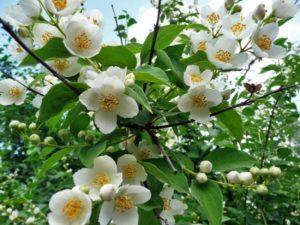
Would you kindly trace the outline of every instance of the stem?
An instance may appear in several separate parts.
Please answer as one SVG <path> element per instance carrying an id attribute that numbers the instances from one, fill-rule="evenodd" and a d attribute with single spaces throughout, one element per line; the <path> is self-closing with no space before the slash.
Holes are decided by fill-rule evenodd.
<path id="1" fill-rule="evenodd" d="M 123 45 L 124 45 L 122 37 L 120 32 L 118 28 L 119 28 L 118 20 L 116 14 L 113 3 L 111 6 L 114 16 L 114 18 L 116 25 L 116 30 L 118 33 L 119 38 L 122 46 Z"/>

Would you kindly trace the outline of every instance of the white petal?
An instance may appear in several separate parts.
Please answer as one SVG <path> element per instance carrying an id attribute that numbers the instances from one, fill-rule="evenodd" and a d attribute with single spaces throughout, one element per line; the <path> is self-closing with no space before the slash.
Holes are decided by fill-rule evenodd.
<path id="1" fill-rule="evenodd" d="M 115 76 L 117 77 L 124 82 L 125 82 L 126 75 L 127 71 L 127 69 L 122 69 L 118 67 L 114 66 L 113 66 L 111 67 L 110 67 L 105 71 L 103 73 L 109 76 Z"/>
<path id="2" fill-rule="evenodd" d="M 174 215 L 180 215 L 184 213 L 184 212 L 187 208 L 187 206 L 180 201 L 176 199 L 171 199 L 170 204 L 171 209 L 171 213 Z"/>
<path id="3" fill-rule="evenodd" d="M 95 113 L 95 122 L 100 131 L 105 134 L 108 134 L 115 130 L 117 126 L 117 117 L 116 113 L 112 112 L 109 112 L 101 110 L 96 112 Z"/>
<path id="4" fill-rule="evenodd" d="M 247 64 L 248 64 L 249 60 L 249 55 L 246 53 L 238 53 L 240 54 L 236 54 L 231 58 L 230 63 L 236 68 L 240 68 Z"/>
<path id="5" fill-rule="evenodd" d="M 100 225 L 108 225 L 111 220 L 113 217 L 114 207 L 114 203 L 112 202 L 104 202 L 102 205 L 99 217 L 99 221 Z"/>
<path id="6" fill-rule="evenodd" d="M 139 111 L 138 105 L 135 100 L 131 97 L 124 95 L 120 98 L 120 102 L 117 109 L 117 114 L 122 117 L 125 118 L 131 118 L 137 115 Z"/>
<path id="7" fill-rule="evenodd" d="M 117 173 L 117 166 L 114 160 L 110 157 L 106 155 L 104 156 L 102 156 L 95 158 L 94 163 L 94 168 L 98 171 L 99 171 L 111 174 L 113 173 Z"/>
<path id="8" fill-rule="evenodd" d="M 138 225 L 139 216 L 138 215 L 137 208 L 135 207 L 131 209 L 126 211 L 127 212 L 120 213 L 116 212 L 113 217 L 113 220 L 116 225 Z"/>
<path id="9" fill-rule="evenodd" d="M 181 112 L 189 112 L 191 110 L 193 103 L 193 102 L 190 96 L 188 95 L 190 94 L 185 94 L 179 98 L 178 103 L 178 107 Z"/>
<path id="10" fill-rule="evenodd" d="M 124 166 L 129 164 L 136 163 L 137 161 L 135 157 L 135 156 L 128 154 L 124 154 L 123 156 L 119 157 L 117 161 L 117 165 L 119 169 L 120 172 L 120 169 Z"/>
<path id="11" fill-rule="evenodd" d="M 69 224 L 69 221 L 63 216 L 53 213 L 49 213 L 48 216 L 48 221 L 49 225 L 65 225 Z"/>
<path id="12" fill-rule="evenodd" d="M 287 51 L 286 50 L 286 49 L 280 46 L 273 45 L 271 49 L 268 53 L 270 58 L 280 59 L 284 57 L 285 56 Z"/>
<path id="13" fill-rule="evenodd" d="M 190 116 L 190 118 L 196 121 L 196 122 L 205 123 L 211 120 L 213 118 L 210 118 L 210 112 L 208 108 L 199 108 L 192 110 Z"/>
<path id="14" fill-rule="evenodd" d="M 252 42 L 252 48 L 256 56 L 263 58 L 267 58 L 268 56 L 268 54 L 260 49 L 258 45 L 255 44 L 257 43 Z"/>
<path id="15" fill-rule="evenodd" d="M 95 172 L 91 169 L 84 168 L 79 170 L 73 175 L 73 179 L 75 186 L 80 186 L 85 185 L 90 186 L 92 180 L 93 180 Z"/>
<path id="16" fill-rule="evenodd" d="M 151 199 L 151 194 L 150 190 L 142 186 L 136 185 L 129 185 L 131 186 L 126 186 L 121 190 L 124 191 L 125 195 L 131 196 L 132 199 L 134 204 L 137 205 L 139 205 L 145 203 Z"/>
<path id="17" fill-rule="evenodd" d="M 206 99 L 209 103 L 209 107 L 218 105 L 222 102 L 223 98 L 220 92 L 216 90 L 208 89 L 205 92 Z"/>
<path id="18" fill-rule="evenodd" d="M 164 225 L 175 225 L 175 220 L 174 216 L 169 212 L 171 211 L 166 211 L 164 209 L 160 215 L 160 217 L 167 221 L 169 223 L 165 223 L 163 222 Z"/>
<path id="19" fill-rule="evenodd" d="M 161 198 L 165 198 L 170 200 L 174 194 L 174 188 L 168 187 L 166 188 L 165 188 L 161 191 L 159 195 Z"/>
<path id="20" fill-rule="evenodd" d="M 258 34 L 259 37 L 265 35 L 272 39 L 273 40 L 275 40 L 278 35 L 279 31 L 279 27 L 277 23 L 270 23 L 268 24 L 261 28 L 261 29 Z"/>
<path id="21" fill-rule="evenodd" d="M 87 107 L 88 110 L 92 110 L 95 111 L 99 110 L 100 105 L 99 100 L 99 92 L 98 90 L 94 88 L 90 88 L 82 93 L 79 97 L 80 102 Z"/>

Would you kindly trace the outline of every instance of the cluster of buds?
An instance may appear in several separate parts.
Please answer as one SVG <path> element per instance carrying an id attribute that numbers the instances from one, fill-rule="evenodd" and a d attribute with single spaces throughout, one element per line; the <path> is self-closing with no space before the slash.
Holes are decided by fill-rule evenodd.
<path id="1" fill-rule="evenodd" d="M 27 128 L 27 125 L 26 124 L 21 122 L 17 120 L 12 120 L 9 125 L 9 126 L 12 131 L 19 132 L 25 132 Z"/>
<path id="2" fill-rule="evenodd" d="M 253 167 L 250 169 L 250 173 L 254 176 L 260 176 L 264 177 L 269 176 L 275 178 L 277 178 L 281 176 L 282 174 L 282 172 L 280 168 L 275 166 L 271 166 L 270 168 L 265 168 L 265 167 L 263 168 Z"/>
<path id="3" fill-rule="evenodd" d="M 196 179 L 198 183 L 203 184 L 207 182 L 208 180 L 207 174 L 211 173 L 212 171 L 213 166 L 211 162 L 206 160 L 205 161 L 201 161 L 199 165 L 200 172 L 196 175 Z"/>

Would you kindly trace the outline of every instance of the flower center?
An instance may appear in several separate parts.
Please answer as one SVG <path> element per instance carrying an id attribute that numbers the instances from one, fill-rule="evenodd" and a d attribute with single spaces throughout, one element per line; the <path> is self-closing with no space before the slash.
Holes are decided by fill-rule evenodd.
<path id="1" fill-rule="evenodd" d="M 123 166 L 122 171 L 123 171 L 123 175 L 126 180 L 135 178 L 137 176 L 138 168 L 136 164 L 128 164 L 130 165 Z"/>
<path id="2" fill-rule="evenodd" d="M 63 71 L 67 69 L 70 65 L 69 61 L 66 59 L 58 59 L 54 60 L 54 67 L 58 70 L 62 72 Z"/>
<path id="3" fill-rule="evenodd" d="M 67 5 L 67 0 L 52 0 L 53 3 L 57 11 L 60 11 L 65 9 Z"/>
<path id="4" fill-rule="evenodd" d="M 238 23 L 234 24 L 231 28 L 231 30 L 234 34 L 235 35 L 237 36 L 241 34 L 241 32 L 245 30 L 246 29 L 246 25 L 241 23 Z"/>
<path id="5" fill-rule="evenodd" d="M 206 17 L 208 18 L 207 19 L 210 24 L 213 25 L 217 24 L 219 22 L 220 16 L 214 12 L 210 15 Z"/>
<path id="6" fill-rule="evenodd" d="M 106 110 L 110 112 L 114 111 L 119 104 L 119 99 L 116 97 L 110 94 L 111 95 L 103 96 L 100 100 L 100 106 L 101 108 Z"/>
<path id="7" fill-rule="evenodd" d="M 132 209 L 134 206 L 133 202 L 130 196 L 118 196 L 117 198 L 116 196 L 115 203 L 115 207 L 118 212 L 122 213 L 127 211 L 128 210 Z"/>
<path id="8" fill-rule="evenodd" d="M 150 158 L 150 151 L 147 149 L 143 149 L 139 151 L 138 154 L 140 158 L 140 159 L 145 160 Z"/>
<path id="9" fill-rule="evenodd" d="M 19 97 L 22 93 L 23 92 L 19 89 L 21 88 L 15 87 L 13 87 L 9 89 L 8 93 L 11 97 L 15 97 L 15 98 Z"/>
<path id="10" fill-rule="evenodd" d="M 18 44 L 17 45 L 16 50 L 19 54 L 20 53 L 24 52 L 23 48 Z"/>
<path id="11" fill-rule="evenodd" d="M 77 49 L 81 50 L 85 50 L 90 49 L 92 45 L 92 41 L 90 40 L 85 32 L 81 32 L 75 39 L 74 41 L 75 45 L 77 48 Z"/>
<path id="12" fill-rule="evenodd" d="M 67 202 L 67 203 L 63 208 L 63 212 L 68 219 L 71 220 L 75 219 L 77 217 L 81 214 L 83 210 L 83 206 L 81 201 L 76 199 L 72 199 Z"/>
<path id="13" fill-rule="evenodd" d="M 256 42 L 259 47 L 263 50 L 269 50 L 271 49 L 272 41 L 267 35 L 262 35 L 264 36 L 259 37 Z"/>
<path id="14" fill-rule="evenodd" d="M 163 210 L 168 211 L 172 210 L 171 209 L 170 204 L 170 200 L 166 198 L 161 199 L 163 200 Z"/>
<path id="15" fill-rule="evenodd" d="M 51 39 L 54 37 L 52 33 L 48 32 L 47 32 L 42 35 L 42 39 L 44 42 L 45 43 L 46 43 Z"/>
<path id="16" fill-rule="evenodd" d="M 105 173 L 98 173 L 92 181 L 92 184 L 96 186 L 101 187 L 106 184 L 110 183 L 111 180 L 109 176 Z"/>
<path id="17" fill-rule="evenodd" d="M 200 42 L 198 46 L 198 50 L 202 51 L 206 51 L 207 50 L 206 47 L 206 43 L 208 42 L 204 41 L 201 41 L 203 42 Z"/>
<path id="18" fill-rule="evenodd" d="M 198 83 L 203 81 L 204 79 L 202 75 L 200 74 L 191 74 L 191 78 L 190 78 L 193 83 Z"/>
<path id="19" fill-rule="evenodd" d="M 229 52 L 224 50 L 220 50 L 216 53 L 215 57 L 217 60 L 227 63 L 230 61 L 232 54 Z"/>
<path id="20" fill-rule="evenodd" d="M 193 105 L 196 107 L 205 107 L 207 105 L 207 101 L 205 96 L 202 94 L 197 95 L 193 96 Z"/>

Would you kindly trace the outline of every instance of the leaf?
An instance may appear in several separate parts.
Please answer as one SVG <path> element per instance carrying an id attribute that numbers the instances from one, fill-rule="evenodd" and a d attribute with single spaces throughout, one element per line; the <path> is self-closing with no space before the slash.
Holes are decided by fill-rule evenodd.
<path id="1" fill-rule="evenodd" d="M 155 215 L 153 211 L 146 211 L 142 209 L 140 209 L 138 210 L 139 218 L 139 225 L 161 225 L 160 221 Z"/>
<path id="2" fill-rule="evenodd" d="M 201 185 L 193 181 L 191 187 L 191 193 L 194 198 L 200 203 L 204 210 L 206 216 L 209 222 L 209 225 L 221 225 L 222 223 L 223 207 L 223 196 L 219 186 L 211 181 Z"/>
<path id="3" fill-rule="evenodd" d="M 243 168 L 249 168 L 253 166 L 257 161 L 252 157 L 246 153 L 241 151 L 236 150 L 231 148 L 223 148 L 225 149 L 220 149 L 210 152 L 204 159 L 210 161 L 213 165 L 213 171 L 226 171 Z"/>
<path id="4" fill-rule="evenodd" d="M 133 71 L 133 72 L 135 75 L 136 80 L 146 82 L 150 82 L 160 84 L 170 85 L 170 82 L 168 77 L 166 73 L 161 69 L 157 67 L 147 66 L 142 66 Z"/>
<path id="5" fill-rule="evenodd" d="M 80 150 L 79 154 L 79 158 L 83 164 L 83 165 L 87 167 L 91 167 L 93 163 L 93 160 L 98 156 L 105 151 L 106 147 L 106 142 L 102 142 L 90 147 L 85 147 Z"/>
<path id="6" fill-rule="evenodd" d="M 70 128 L 71 132 L 75 135 L 77 135 L 79 131 L 84 130 L 89 126 L 91 119 L 91 118 L 87 113 L 83 113 L 79 115 L 77 115 L 76 120 L 74 120 L 71 124 Z"/>
<path id="7" fill-rule="evenodd" d="M 97 202 L 99 203 L 95 203 L 92 208 L 92 213 L 90 218 L 89 225 L 99 225 L 99 216 L 101 208 L 101 203 Z"/>
<path id="8" fill-rule="evenodd" d="M 201 30 L 208 31 L 209 33 L 209 29 L 205 26 L 201 24 L 199 24 L 193 23 L 195 24 L 190 24 L 185 28 L 188 29 Z"/>
<path id="9" fill-rule="evenodd" d="M 156 193 L 154 196 L 152 192 L 152 196 L 151 199 L 147 202 L 141 205 L 139 205 L 139 209 L 140 208 L 146 211 L 150 211 L 154 209 L 162 208 L 163 204 L 162 198 L 157 195 Z"/>
<path id="10" fill-rule="evenodd" d="M 102 64 L 102 66 L 106 67 L 113 66 L 117 66 L 123 68 L 133 69 L 135 68 L 137 64 L 137 60 L 134 54 L 127 48 L 123 46 L 106 46 L 108 47 L 103 47 L 99 54 L 93 58 L 96 61 Z"/>
<path id="11" fill-rule="evenodd" d="M 159 49 L 163 49 L 169 46 L 174 40 L 183 30 L 186 26 L 181 25 L 177 25 L 171 24 L 173 25 L 168 25 L 160 27 L 155 46 L 155 50 Z M 144 43 L 143 46 L 141 53 L 141 62 L 143 63 L 147 61 L 148 60 L 151 48 L 153 36 L 153 32 L 149 34 Z"/>
<path id="12" fill-rule="evenodd" d="M 40 178 L 45 176 L 46 172 L 50 169 L 60 160 L 65 156 L 74 150 L 74 148 L 73 147 L 69 147 L 58 151 L 53 154 L 45 161 L 40 170 L 37 176 Z"/>
<path id="13" fill-rule="evenodd" d="M 217 68 L 208 60 L 206 52 L 202 51 L 198 51 L 198 52 L 191 56 L 187 58 L 181 59 L 181 63 L 188 65 L 198 65 L 201 70 L 205 70 L 208 69 L 213 70 Z"/>
<path id="14" fill-rule="evenodd" d="M 76 118 L 80 113 L 81 112 L 85 109 L 83 105 L 81 103 L 77 103 L 75 107 L 70 110 L 67 115 L 65 120 L 64 121 L 62 125 L 62 128 L 65 129 L 75 120 L 76 120 Z"/>
<path id="15" fill-rule="evenodd" d="M 74 102 L 78 100 L 78 96 L 64 84 L 60 83 L 61 84 L 54 85 L 43 98 L 43 99 L 40 110 L 38 121 L 37 123 L 40 124 L 46 121 L 52 117 L 60 113 L 67 104 Z M 70 83 L 71 85 L 75 87 L 81 91 L 83 91 L 87 88 L 85 84 L 74 83 Z"/>
<path id="16" fill-rule="evenodd" d="M 146 109 L 151 113 L 152 113 L 151 107 L 148 101 L 147 97 L 144 92 L 142 88 L 141 87 L 137 85 L 132 85 L 134 86 L 128 87 L 126 89 L 126 93 L 130 96 L 132 97 Z"/>
<path id="17" fill-rule="evenodd" d="M 233 109 L 216 115 L 217 119 L 221 121 L 228 129 L 232 136 L 234 136 L 237 141 L 240 141 L 243 137 L 244 130 L 243 127 L 243 122 L 241 117 L 237 112 L 237 111 Z M 229 103 L 223 103 L 218 106 L 213 108 L 212 112 L 216 112 L 229 107 L 228 104 Z"/>
<path id="18" fill-rule="evenodd" d="M 292 154 L 292 150 L 289 148 L 280 148 L 277 150 L 277 154 L 279 158 L 286 158 Z"/>
<path id="19" fill-rule="evenodd" d="M 37 50 L 33 51 L 36 55 L 40 57 L 43 61 L 46 61 L 51 59 L 60 58 L 67 58 L 72 56 L 66 48 L 63 42 L 63 39 L 59 38 L 52 38 L 45 46 Z M 23 66 L 30 66 L 38 64 L 38 62 L 30 55 L 28 55 L 21 63 L 20 65 Z"/>

